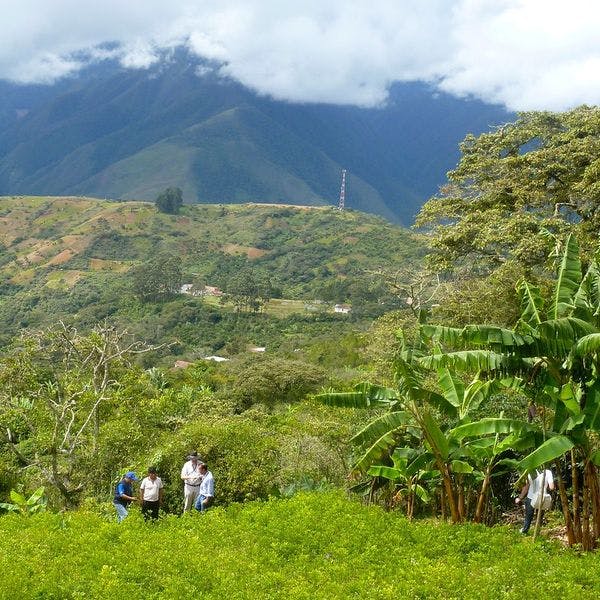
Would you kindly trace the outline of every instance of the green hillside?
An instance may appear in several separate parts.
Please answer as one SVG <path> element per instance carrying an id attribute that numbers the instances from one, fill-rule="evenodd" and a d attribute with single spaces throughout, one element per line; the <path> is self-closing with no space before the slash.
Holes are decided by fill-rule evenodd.
<path id="1" fill-rule="evenodd" d="M 390 295 L 377 271 L 383 266 L 399 269 L 419 259 L 421 247 L 412 234 L 373 215 L 324 207 L 293 207 L 282 205 L 207 205 L 185 206 L 177 217 L 159 213 L 151 202 L 108 202 L 84 198 L 32 197 L 15 196 L 0 198 L 0 273 L 3 281 L 0 299 L 0 321 L 5 342 L 21 328 L 42 327 L 61 319 L 88 327 L 108 316 L 146 339 L 178 341 L 177 352 L 185 352 L 193 347 L 214 352 L 239 335 L 249 343 L 280 345 L 286 337 L 283 318 L 293 330 L 306 332 L 314 327 L 348 332 L 363 329 L 371 318 L 398 305 L 398 299 Z M 174 258 L 180 270 L 180 282 L 218 287 L 226 296 L 201 298 L 177 293 L 158 301 L 144 302 L 135 294 L 134 270 L 166 255 Z M 249 277 L 268 281 L 270 292 L 259 313 L 236 309 L 226 294 Z M 332 311 L 334 303 L 351 303 L 352 314 L 339 316 Z"/>

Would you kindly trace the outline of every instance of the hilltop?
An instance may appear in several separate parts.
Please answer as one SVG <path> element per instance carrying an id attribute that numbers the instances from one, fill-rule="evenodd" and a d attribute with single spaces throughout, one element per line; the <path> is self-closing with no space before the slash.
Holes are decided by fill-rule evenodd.
<path id="1" fill-rule="evenodd" d="M 0 319 L 5 341 L 23 327 L 42 327 L 61 319 L 86 327 L 108 316 L 150 340 L 177 339 L 183 348 L 198 347 L 213 351 L 240 336 L 259 345 L 283 327 L 275 323 L 277 316 L 308 321 L 300 329 L 310 328 L 317 319 L 338 323 L 343 330 L 396 305 L 377 272 L 382 268 L 401 269 L 418 261 L 423 249 L 413 234 L 378 217 L 354 211 L 339 211 L 330 207 L 303 207 L 260 205 L 186 205 L 178 216 L 160 214 L 151 202 L 109 202 L 90 198 L 13 196 L 0 198 L 0 271 L 3 281 L 0 299 Z M 239 314 L 227 303 L 179 295 L 157 302 L 142 302 L 135 294 L 132 272 L 162 255 L 175 257 L 181 271 L 181 282 L 218 287 L 226 293 L 232 291 L 233 282 L 255 277 L 269 279 L 271 300 L 264 315 Z M 344 320 L 329 311 L 335 302 L 351 302 L 354 314 Z"/>

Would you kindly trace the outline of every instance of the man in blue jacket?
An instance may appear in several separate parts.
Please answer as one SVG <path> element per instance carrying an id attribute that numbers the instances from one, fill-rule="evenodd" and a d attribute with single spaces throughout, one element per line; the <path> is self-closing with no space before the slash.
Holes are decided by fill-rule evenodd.
<path id="1" fill-rule="evenodd" d="M 119 523 L 129 514 L 127 508 L 131 502 L 137 500 L 133 493 L 132 482 L 137 482 L 138 479 L 133 471 L 128 471 L 116 486 L 113 502 L 117 512 Z"/>

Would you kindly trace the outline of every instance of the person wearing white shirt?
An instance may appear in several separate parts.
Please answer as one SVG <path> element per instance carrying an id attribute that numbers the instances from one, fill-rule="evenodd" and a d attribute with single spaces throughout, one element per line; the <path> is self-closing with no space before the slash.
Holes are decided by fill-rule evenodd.
<path id="1" fill-rule="evenodd" d="M 527 481 L 522 489 L 521 494 L 515 499 L 515 503 L 519 505 L 525 497 L 525 515 L 523 527 L 519 531 L 524 534 L 528 533 L 530 527 L 532 522 L 535 509 L 544 510 L 544 506 L 547 500 L 551 502 L 549 491 L 554 490 L 554 482 L 552 472 L 548 469 L 535 472 L 535 477 L 528 473 Z"/>
<path id="2" fill-rule="evenodd" d="M 188 455 L 188 459 L 181 471 L 181 478 L 184 482 L 184 512 L 191 510 L 194 506 L 199 494 L 200 489 L 200 485 L 202 481 L 202 475 L 200 471 L 200 463 L 197 452 L 194 452 Z"/>
<path id="3" fill-rule="evenodd" d="M 200 470 L 203 477 L 202 482 L 200 485 L 198 498 L 195 503 L 196 510 L 203 512 L 207 510 L 212 504 L 214 500 L 214 478 L 212 474 L 205 463 L 200 463 Z"/>
<path id="4" fill-rule="evenodd" d="M 157 476 L 157 471 L 155 467 L 149 467 L 147 476 L 142 481 L 140 485 L 140 499 L 142 506 L 142 513 L 146 521 L 149 517 L 154 520 L 158 519 L 159 513 L 159 509 L 162 503 L 163 489 L 163 483 L 160 477 Z"/>

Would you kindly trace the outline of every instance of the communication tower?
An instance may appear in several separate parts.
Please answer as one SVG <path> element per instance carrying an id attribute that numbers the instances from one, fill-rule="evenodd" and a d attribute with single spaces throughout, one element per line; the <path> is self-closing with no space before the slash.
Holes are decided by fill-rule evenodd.
<path id="1" fill-rule="evenodd" d="M 339 197 L 338 210 L 342 211 L 345 207 L 345 199 L 346 177 L 346 169 L 342 169 L 342 175 L 340 191 Z"/>

